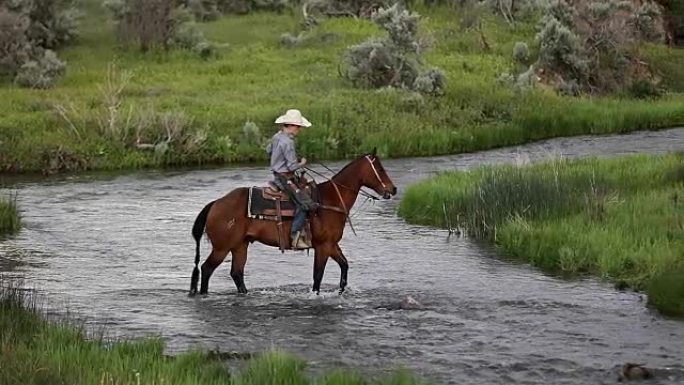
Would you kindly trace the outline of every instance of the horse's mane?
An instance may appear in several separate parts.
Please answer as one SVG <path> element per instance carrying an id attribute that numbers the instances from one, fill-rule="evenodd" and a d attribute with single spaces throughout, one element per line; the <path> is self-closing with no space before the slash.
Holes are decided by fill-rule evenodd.
<path id="1" fill-rule="evenodd" d="M 359 156 L 358 157 L 347 164 L 341 169 L 333 175 L 330 179 L 334 178 L 339 175 L 340 175 L 349 167 L 353 165 L 358 161 L 367 156 L 374 155 L 371 153 L 367 153 Z"/>

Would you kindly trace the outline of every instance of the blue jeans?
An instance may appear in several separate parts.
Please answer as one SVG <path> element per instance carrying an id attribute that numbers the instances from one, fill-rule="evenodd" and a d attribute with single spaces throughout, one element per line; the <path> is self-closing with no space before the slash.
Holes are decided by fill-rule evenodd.
<path id="1" fill-rule="evenodd" d="M 303 209 L 297 204 L 295 211 L 294 218 L 292 223 L 291 234 L 291 238 L 294 238 L 297 232 L 301 230 L 305 223 L 307 218 L 308 212 Z"/>
<path id="2" fill-rule="evenodd" d="M 274 173 L 276 183 L 295 205 L 295 212 L 292 224 L 290 237 L 294 238 L 297 232 L 302 230 L 302 228 L 306 222 L 309 210 L 314 204 L 314 202 L 309 195 L 301 191 L 298 195 L 289 183 L 287 178 L 280 174 Z"/>

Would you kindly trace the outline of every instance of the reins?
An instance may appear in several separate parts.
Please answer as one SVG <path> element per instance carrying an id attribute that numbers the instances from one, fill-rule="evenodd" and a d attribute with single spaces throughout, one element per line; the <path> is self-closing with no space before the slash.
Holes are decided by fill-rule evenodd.
<path id="1" fill-rule="evenodd" d="M 304 168 L 308 171 L 310 171 L 332 183 L 332 184 L 346 189 L 351 191 L 355 191 L 352 188 L 341 184 L 334 181 L 330 178 L 321 173 L 318 172 L 310 168 L 305 166 Z M 381 199 L 361 189 L 357 192 L 368 199 L 378 200 Z M 336 175 L 336 172 L 325 165 L 319 162 L 317 164 L 323 167 L 327 170 Z M 384 188 L 384 183 L 383 186 Z"/>
<path id="2" fill-rule="evenodd" d="M 341 187 L 351 191 L 356 191 L 350 187 L 344 185 L 336 182 L 331 178 L 317 171 L 305 166 L 304 169 L 310 172 L 323 178 L 332 184 L 338 196 L 339 200 L 343 207 L 343 211 L 352 231 L 354 235 L 358 236 L 354 228 L 351 218 L 350 213 L 345 204 L 339 189 Z M 369 199 L 377 200 L 380 199 L 371 194 L 359 189 L 358 193 L 367 198 L 361 206 L 362 207 L 366 204 Z M 341 210 L 337 207 L 325 205 L 321 205 L 321 208 L 328 209 L 340 212 Z M 323 167 L 327 170 L 334 174 L 338 174 L 336 172 L 327 166 L 321 163 L 316 163 Z"/>

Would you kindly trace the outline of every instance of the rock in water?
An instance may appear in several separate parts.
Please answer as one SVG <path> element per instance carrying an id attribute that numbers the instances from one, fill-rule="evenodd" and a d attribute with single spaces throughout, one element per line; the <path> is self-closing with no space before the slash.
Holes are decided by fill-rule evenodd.
<path id="1" fill-rule="evenodd" d="M 642 380 L 647 379 L 652 377 L 651 372 L 641 364 L 627 363 L 622 366 L 619 374 L 618 381 Z"/>
<path id="2" fill-rule="evenodd" d="M 423 305 L 411 296 L 406 296 L 402 301 L 399 307 L 404 310 L 411 310 L 422 309 Z"/>

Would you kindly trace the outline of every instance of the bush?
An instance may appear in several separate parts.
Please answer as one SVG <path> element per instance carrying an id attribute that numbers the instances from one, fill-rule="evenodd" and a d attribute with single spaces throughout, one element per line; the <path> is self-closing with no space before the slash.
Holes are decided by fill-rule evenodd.
<path id="1" fill-rule="evenodd" d="M 74 0 L 0 0 L 0 9 L 4 8 L 7 10 L 28 18 L 29 23 L 26 31 L 27 37 L 35 46 L 52 49 L 58 48 L 74 41 L 78 37 L 78 32 L 76 26 L 79 14 L 74 7 Z"/>
<path id="2" fill-rule="evenodd" d="M 105 0 L 104 5 L 111 11 L 115 26 L 115 31 L 118 41 L 123 45 L 138 45 L 139 49 L 144 52 L 156 47 L 167 49 L 174 47 L 178 47 L 195 51 L 202 57 L 207 57 L 211 55 L 213 48 L 204 37 L 203 33 L 195 27 L 193 15 L 185 8 L 183 4 L 173 0 Z"/>
<path id="3" fill-rule="evenodd" d="M 355 17 L 370 18 L 374 12 L 379 9 L 389 7 L 392 2 L 388 0 L 305 0 L 304 10 L 305 16 L 311 16 L 340 17 L 340 16 Z"/>
<path id="4" fill-rule="evenodd" d="M 6 76 L 15 81 L 19 85 L 36 88 L 45 88 L 50 87 L 58 76 L 62 74 L 65 66 L 50 49 L 58 48 L 75 40 L 77 36 L 76 23 L 77 13 L 73 7 L 71 0 L 0 0 L 0 76 Z"/>
<path id="5" fill-rule="evenodd" d="M 628 89 L 628 92 L 632 97 L 640 99 L 655 99 L 663 95 L 663 90 L 657 85 L 650 81 L 645 79 L 638 79 L 631 83 Z"/>
<path id="6" fill-rule="evenodd" d="M 29 24 L 29 18 L 0 7 L 0 75 L 7 75 L 14 76 L 21 66 L 30 59 L 31 45 L 26 34 Z"/>
<path id="7" fill-rule="evenodd" d="M 174 1 L 164 0 L 106 0 L 104 4 L 112 13 L 114 20 L 116 37 L 122 45 L 137 44 L 142 52 L 154 47 L 162 47 L 167 48 L 175 36 L 179 23 L 176 12 L 177 6 Z"/>
<path id="8" fill-rule="evenodd" d="M 216 0 L 217 8 L 220 13 L 227 14 L 246 14 L 253 11 L 258 10 L 272 11 L 279 12 L 283 12 L 291 3 L 287 0 Z"/>
<path id="9" fill-rule="evenodd" d="M 538 63 L 543 67 L 562 74 L 566 74 L 575 79 L 584 79 L 587 77 L 588 67 L 579 38 L 572 30 L 556 18 L 546 16 L 543 22 L 543 26 L 537 37 L 540 46 Z"/>
<path id="10" fill-rule="evenodd" d="M 522 42 L 516 42 L 516 43 L 513 50 L 513 59 L 517 62 L 522 63 L 526 63 L 529 58 L 529 49 L 526 43 Z"/>
<path id="11" fill-rule="evenodd" d="M 664 35 L 662 17 L 657 4 L 647 2 L 635 10 L 630 2 L 604 1 L 573 1 L 555 0 L 547 6 L 537 37 L 540 46 L 538 64 L 546 73 L 546 77 L 558 90 L 567 89 L 569 84 L 577 85 L 582 92 L 593 93 L 604 93 L 625 90 L 638 80 L 642 86 L 644 80 L 652 82 L 652 76 L 648 67 L 644 66 L 636 51 L 639 40 L 662 41 Z"/>
<path id="12" fill-rule="evenodd" d="M 630 21 L 634 29 L 641 40 L 656 42 L 663 42 L 665 37 L 665 33 L 662 14 L 661 15 L 660 8 L 654 3 L 650 2 L 646 2 L 639 7 L 632 16 Z"/>
<path id="13" fill-rule="evenodd" d="M 372 38 L 360 44 L 350 47 L 345 56 L 347 68 L 346 76 L 355 86 L 362 87 L 378 88 L 390 86 L 412 90 L 428 94 L 441 94 L 445 86 L 446 77 L 442 71 L 436 68 L 431 69 L 421 74 L 421 54 L 426 47 L 425 43 L 418 38 L 418 25 L 420 17 L 417 13 L 410 13 L 396 4 L 388 9 L 381 9 L 372 16 L 373 21 L 387 31 L 389 36 L 382 39 Z"/>
<path id="14" fill-rule="evenodd" d="M 31 60 L 23 64 L 16 75 L 15 81 L 20 85 L 26 87 L 43 89 L 51 87 L 59 76 L 64 73 L 65 63 L 59 60 L 54 52 L 50 50 L 43 50 L 43 56 L 35 60 Z"/>
<path id="15" fill-rule="evenodd" d="M 197 21 L 208 21 L 215 20 L 220 17 L 221 13 L 219 10 L 217 0 L 186 0 L 185 5 L 192 13 Z"/>

